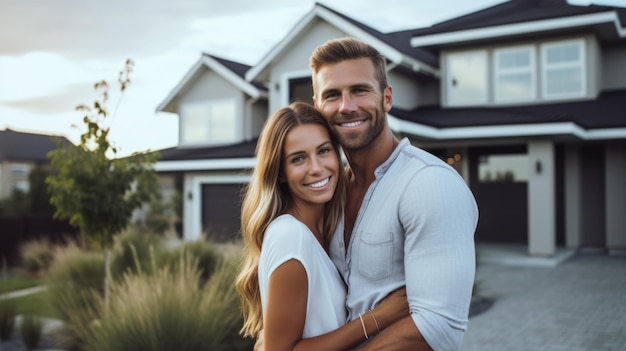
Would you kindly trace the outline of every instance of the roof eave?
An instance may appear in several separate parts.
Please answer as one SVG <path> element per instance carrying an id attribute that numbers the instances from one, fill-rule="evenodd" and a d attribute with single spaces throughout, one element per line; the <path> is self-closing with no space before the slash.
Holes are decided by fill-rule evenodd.
<path id="1" fill-rule="evenodd" d="M 364 41 L 375 47 L 381 54 L 390 60 L 393 64 L 405 64 L 417 71 L 421 71 L 433 74 L 439 74 L 437 69 L 404 54 L 383 41 L 370 34 L 342 18 L 336 14 L 322 6 L 316 5 L 283 40 L 278 43 L 275 48 L 268 53 L 257 65 L 253 67 L 246 73 L 245 78 L 248 82 L 256 80 L 268 81 L 269 67 L 273 60 L 283 52 L 308 25 L 317 17 L 321 18 L 349 35 Z"/>
<path id="2" fill-rule="evenodd" d="M 626 139 L 626 127 L 586 129 L 573 122 L 540 123 L 475 126 L 438 128 L 419 123 L 406 121 L 388 114 L 389 127 L 396 132 L 412 135 L 429 140 L 465 140 L 470 139 L 475 140 L 479 139 L 539 136 L 570 135 L 583 140 L 593 140 Z"/>
<path id="3" fill-rule="evenodd" d="M 203 55 L 194 65 L 164 100 L 162 103 L 158 105 L 156 111 L 176 113 L 174 101 L 176 97 L 190 82 L 199 72 L 202 67 L 206 67 L 212 70 L 225 79 L 234 85 L 239 89 L 254 99 L 263 98 L 267 98 L 267 93 L 259 89 L 211 57 Z"/>
<path id="4" fill-rule="evenodd" d="M 509 36 L 534 33 L 555 30 L 566 28 L 571 28 L 608 23 L 614 23 L 617 34 L 622 38 L 626 38 L 626 29 L 621 26 L 617 11 L 610 11 L 605 12 L 543 20 L 532 21 L 464 30 L 412 37 L 410 43 L 412 47 L 428 47 L 480 40 L 499 38 Z"/>

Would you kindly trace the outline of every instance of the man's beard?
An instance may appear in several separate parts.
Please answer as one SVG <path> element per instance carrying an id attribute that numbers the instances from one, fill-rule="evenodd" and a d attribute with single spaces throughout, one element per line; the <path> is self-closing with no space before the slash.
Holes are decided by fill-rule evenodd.
<path id="1" fill-rule="evenodd" d="M 342 147 L 345 151 L 359 151 L 369 147 L 372 143 L 382 132 L 384 128 L 386 115 L 385 115 L 383 106 L 381 102 L 380 110 L 376 110 L 376 117 L 368 113 L 356 113 L 349 116 L 350 120 L 360 117 L 364 117 L 365 121 L 370 121 L 370 126 L 366 131 L 361 130 L 350 132 L 338 133 L 335 128 L 332 128 L 332 132 L 334 136 L 340 143 Z M 332 121 L 334 126 L 338 122 Z"/>

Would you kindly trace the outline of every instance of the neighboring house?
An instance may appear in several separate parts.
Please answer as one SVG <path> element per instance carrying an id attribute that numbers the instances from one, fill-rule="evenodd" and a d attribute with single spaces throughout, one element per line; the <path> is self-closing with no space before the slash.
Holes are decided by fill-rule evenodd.
<path id="1" fill-rule="evenodd" d="M 255 140 L 268 114 L 296 99 L 310 101 L 312 93 L 308 59 L 315 47 L 330 39 L 351 36 L 368 42 L 387 57 L 389 81 L 393 88 L 393 108 L 389 114 L 389 124 L 398 137 L 408 137 L 412 143 L 441 157 L 458 170 L 474 192 L 480 208 L 480 219 L 475 240 L 483 242 L 526 244 L 530 255 L 551 256 L 558 247 L 607 249 L 611 251 L 626 250 L 626 42 L 626 9 L 603 6 L 572 6 L 564 0 L 513 0 L 425 28 L 383 34 L 319 3 L 299 21 L 297 26 L 252 68 L 204 55 L 157 109 L 180 115 L 180 146 L 162 152 L 163 158 L 155 167 L 162 175 L 182 175 L 184 187 L 184 238 L 197 239 L 202 231 L 221 230 L 227 236 L 237 236 L 241 187 L 249 180 L 249 171 L 253 167 Z"/>
<path id="2" fill-rule="evenodd" d="M 15 131 L 7 128 L 6 130 L 0 130 L 0 199 L 6 198 L 12 193 L 13 189 L 18 189 L 28 193 L 29 189 L 29 173 L 35 166 L 50 164 L 47 156 L 48 152 L 57 149 L 57 144 L 50 135 L 35 134 Z M 71 144 L 69 140 L 64 137 L 59 137 L 62 142 L 67 145 Z"/>

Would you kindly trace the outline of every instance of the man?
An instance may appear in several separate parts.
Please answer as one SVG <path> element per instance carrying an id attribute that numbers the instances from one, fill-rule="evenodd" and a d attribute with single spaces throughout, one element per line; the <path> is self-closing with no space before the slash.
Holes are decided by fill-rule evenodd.
<path id="1" fill-rule="evenodd" d="M 351 37 L 328 41 L 315 50 L 310 59 L 315 106 L 322 112 L 342 146 L 349 164 L 346 207 L 344 220 L 335 233 L 330 248 L 330 255 L 348 286 L 347 305 L 350 320 L 363 316 L 392 291 L 406 284 L 411 315 L 389 327 L 363 346 L 362 350 L 459 350 L 466 329 L 475 271 L 474 234 L 478 218 L 476 202 L 465 182 L 455 170 L 433 155 L 410 145 L 408 139 L 397 140 L 389 128 L 386 115 L 392 107 L 392 87 L 387 83 L 385 58 L 371 46 Z"/>

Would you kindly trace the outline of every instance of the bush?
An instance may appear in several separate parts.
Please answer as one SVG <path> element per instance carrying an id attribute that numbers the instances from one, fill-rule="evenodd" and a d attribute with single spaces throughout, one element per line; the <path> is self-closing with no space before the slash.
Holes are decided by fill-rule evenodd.
<path id="1" fill-rule="evenodd" d="M 120 279 L 123 273 L 128 272 L 135 273 L 140 270 L 148 270 L 152 269 L 152 265 L 151 261 L 154 259 L 160 261 L 163 254 L 163 247 L 161 239 L 155 235 L 147 234 L 143 234 L 134 229 L 130 229 L 116 236 L 115 235 L 112 251 L 111 271 L 114 279 Z"/>
<path id="2" fill-rule="evenodd" d="M 54 257 L 54 263 L 50 270 L 46 280 L 50 298 L 50 302 L 57 313 L 65 321 L 69 321 L 73 312 L 78 310 L 91 309 L 96 305 L 96 296 L 103 296 L 104 292 L 104 283 L 105 269 L 104 254 L 96 252 L 89 252 L 83 251 L 74 246 L 57 250 Z"/>
<path id="3" fill-rule="evenodd" d="M 188 255 L 183 255 L 175 268 L 165 267 L 155 270 L 153 274 L 125 274 L 123 279 L 112 284 L 110 307 L 106 308 L 102 299 L 98 301 L 102 312 L 98 320 L 90 324 L 84 324 L 76 330 L 85 343 L 85 348 L 89 350 L 105 351 L 144 350 L 228 350 L 229 341 L 225 338 L 240 327 L 239 301 L 234 285 L 237 264 L 231 260 L 221 262 L 207 284 L 201 284 L 201 273 L 195 260 Z"/>
<path id="4" fill-rule="evenodd" d="M 169 257 L 166 264 L 172 267 L 176 267 L 180 262 L 184 262 L 183 258 L 187 255 L 193 258 L 200 273 L 200 283 L 203 284 L 207 282 L 215 270 L 218 263 L 222 258 L 221 254 L 211 243 L 203 241 L 196 241 L 192 242 L 187 242 L 169 252 Z"/>
<path id="5" fill-rule="evenodd" d="M 0 302 L 0 340 L 7 340 L 12 337 L 14 329 L 16 312 L 15 307 L 12 302 L 8 299 L 2 299 Z"/>
<path id="6" fill-rule="evenodd" d="M 47 239 L 43 239 L 39 240 L 35 240 L 24 243 L 21 248 L 22 267 L 29 276 L 42 276 L 49 268 L 52 264 L 54 257 L 54 247 Z"/>
<path id="7" fill-rule="evenodd" d="M 26 347 L 31 350 L 37 347 L 41 339 L 42 334 L 43 330 L 43 322 L 42 318 L 36 316 L 30 315 L 24 315 L 22 318 L 20 328 L 20 334 L 23 342 Z"/>

